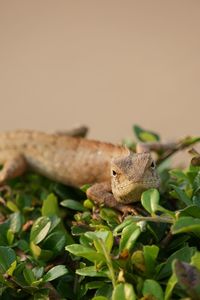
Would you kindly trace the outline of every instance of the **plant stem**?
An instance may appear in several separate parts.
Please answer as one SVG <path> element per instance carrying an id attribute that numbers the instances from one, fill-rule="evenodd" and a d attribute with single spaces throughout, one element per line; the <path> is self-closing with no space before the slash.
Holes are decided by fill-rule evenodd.
<path id="1" fill-rule="evenodd" d="M 143 221 L 149 221 L 159 223 L 168 223 L 172 224 L 174 223 L 174 219 L 173 218 L 159 217 L 144 217 L 140 216 L 138 217 L 134 217 L 133 216 L 134 220 Z"/>
<path id="2" fill-rule="evenodd" d="M 104 255 L 106 259 L 107 265 L 109 270 L 112 283 L 113 287 L 114 289 L 116 285 L 116 283 L 115 274 L 111 258 L 110 257 L 109 253 L 108 253 L 106 248 L 105 247 L 103 240 L 99 239 L 99 242 L 102 248 Z"/>

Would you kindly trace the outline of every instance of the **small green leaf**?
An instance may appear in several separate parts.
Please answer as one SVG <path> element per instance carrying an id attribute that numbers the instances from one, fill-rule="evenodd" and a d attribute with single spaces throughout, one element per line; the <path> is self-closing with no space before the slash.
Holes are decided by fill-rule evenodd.
<path id="1" fill-rule="evenodd" d="M 133 128 L 133 130 L 136 136 L 140 141 L 145 142 L 155 142 L 160 140 L 160 138 L 158 134 L 152 131 L 142 129 L 142 128 L 137 125 L 134 125 Z"/>
<path id="2" fill-rule="evenodd" d="M 4 273 L 11 267 L 12 263 L 14 263 L 16 260 L 16 255 L 14 250 L 8 247 L 2 246 L 0 246 L 0 273 Z"/>
<path id="3" fill-rule="evenodd" d="M 113 224 L 113 223 L 117 225 L 118 223 L 119 225 L 119 214 L 114 210 L 110 208 L 104 208 L 106 207 L 102 208 L 101 207 L 100 213 L 100 217 L 104 220 L 108 222 L 108 224 Z"/>
<path id="4" fill-rule="evenodd" d="M 22 216 L 20 212 L 16 212 L 10 215 L 10 230 L 14 233 L 18 233 L 20 231 L 22 224 Z"/>
<path id="5" fill-rule="evenodd" d="M 69 208 L 73 210 L 81 211 L 85 211 L 86 210 L 84 206 L 79 202 L 71 199 L 65 199 L 67 200 L 63 200 L 60 204 L 65 207 Z"/>
<path id="6" fill-rule="evenodd" d="M 9 200 L 9 202 L 8 200 L 6 204 L 9 209 L 14 212 L 18 212 L 19 210 L 19 209 L 14 202 Z"/>
<path id="7" fill-rule="evenodd" d="M 200 137 L 196 136 L 198 137 L 190 137 L 190 136 L 185 138 L 181 141 L 183 145 L 191 146 L 191 145 L 200 141 Z"/>
<path id="8" fill-rule="evenodd" d="M 89 187 L 91 187 L 91 184 L 85 184 L 79 188 L 84 192 L 86 192 Z"/>
<path id="9" fill-rule="evenodd" d="M 159 201 L 160 197 L 159 193 L 157 189 L 150 189 L 142 193 L 141 200 L 141 202 L 143 206 L 150 214 L 154 214 L 158 209 Z"/>
<path id="10" fill-rule="evenodd" d="M 33 272 L 35 277 L 37 280 L 41 278 L 44 272 L 44 267 L 36 267 L 32 269 Z"/>
<path id="11" fill-rule="evenodd" d="M 172 270 L 172 261 L 173 263 L 174 259 L 178 259 L 185 262 L 190 262 L 192 257 L 194 254 L 196 250 L 194 247 L 193 247 L 186 246 L 182 248 L 173 253 L 166 261 L 166 262 L 158 266 L 156 269 L 159 270 L 158 274 L 156 275 L 156 279 L 160 279 L 158 280 L 165 278 L 169 276 L 171 276 Z"/>
<path id="12" fill-rule="evenodd" d="M 154 280 L 150 279 L 148 279 L 144 281 L 144 283 L 142 291 L 144 296 L 153 296 L 153 299 L 158 300 L 163 300 L 164 298 L 164 294 L 162 289 L 159 283 Z"/>
<path id="13" fill-rule="evenodd" d="M 123 222 L 116 227 L 115 228 L 113 232 L 114 236 L 115 235 L 122 230 L 127 226 L 133 223 L 135 223 L 133 217 L 131 216 L 129 216 L 125 218 Z"/>
<path id="14" fill-rule="evenodd" d="M 185 216 L 190 216 L 195 218 L 199 218 L 200 220 L 200 207 L 195 205 L 191 205 L 179 211 L 178 216 L 179 218 Z"/>
<path id="15" fill-rule="evenodd" d="M 42 251 L 40 247 L 33 242 L 30 242 L 30 248 L 34 257 L 37 258 L 40 256 L 41 252 Z"/>
<path id="16" fill-rule="evenodd" d="M 45 216 L 38 218 L 33 225 L 31 230 L 30 239 L 32 241 L 36 244 L 39 244 L 47 235 L 51 226 L 51 222 L 49 218 Z"/>
<path id="17" fill-rule="evenodd" d="M 42 215 L 45 216 L 49 217 L 50 216 L 55 216 L 53 215 L 59 216 L 59 210 L 57 197 L 52 193 L 48 195 L 46 199 L 43 200 L 42 211 Z"/>
<path id="18" fill-rule="evenodd" d="M 171 185 L 176 193 L 178 197 L 178 199 L 185 203 L 185 205 L 189 206 L 190 204 L 191 206 L 192 202 L 185 192 L 185 191 L 174 185 Z"/>
<path id="19" fill-rule="evenodd" d="M 10 229 L 9 228 L 6 235 L 9 246 L 10 245 L 12 245 L 13 244 L 15 236 L 12 230 Z"/>
<path id="20" fill-rule="evenodd" d="M 198 172 L 195 178 L 193 183 L 194 193 L 197 193 L 199 191 L 200 187 L 200 172 Z"/>
<path id="21" fill-rule="evenodd" d="M 100 263 L 101 262 L 105 262 L 105 258 L 103 254 L 101 253 L 99 253 L 92 249 L 92 248 L 77 244 L 71 244 L 73 245 L 66 246 L 65 249 L 71 253 L 77 256 L 83 257 L 91 261 L 96 263 L 96 262 Z"/>
<path id="22" fill-rule="evenodd" d="M 119 251 L 121 252 L 126 250 L 131 251 L 135 243 L 135 242 L 139 236 L 141 232 L 141 230 L 139 226 L 138 226 L 134 223 L 131 224 L 126 226 L 122 231 L 121 239 L 120 242 Z"/>
<path id="23" fill-rule="evenodd" d="M 173 273 L 169 279 L 167 283 L 167 284 L 165 292 L 164 300 L 169 300 L 171 299 L 171 295 L 174 288 L 177 283 L 177 278 L 175 274 Z"/>
<path id="24" fill-rule="evenodd" d="M 12 276 L 13 273 L 17 266 L 17 261 L 16 260 L 12 263 L 11 264 L 9 268 L 6 272 L 7 275 Z"/>
<path id="25" fill-rule="evenodd" d="M 64 247 L 66 242 L 66 238 L 64 232 L 60 231 L 56 231 L 48 235 L 44 242 L 43 243 L 42 247 L 45 249 L 48 249 L 54 252 L 54 254 L 55 254 L 61 251 Z"/>
<path id="26" fill-rule="evenodd" d="M 153 275 L 155 272 L 156 259 L 158 255 L 159 251 L 159 248 L 155 245 L 150 245 L 152 246 L 147 245 L 143 247 L 144 256 L 146 269 L 147 274 L 149 274 Z"/>
<path id="27" fill-rule="evenodd" d="M 32 270 L 26 267 L 25 267 L 23 271 L 23 274 L 26 281 L 30 286 L 36 279 Z"/>
<path id="28" fill-rule="evenodd" d="M 112 300 L 136 300 L 136 295 L 134 291 L 134 289 L 132 285 L 128 283 L 120 283 L 114 288 L 112 296 Z"/>
<path id="29" fill-rule="evenodd" d="M 181 217 L 175 222 L 171 229 L 173 235 L 174 234 L 185 233 L 192 232 L 198 234 L 200 234 L 200 220 L 199 218 L 187 217 Z"/>
<path id="30" fill-rule="evenodd" d="M 101 244 L 103 243 L 105 247 L 109 254 L 111 250 L 113 245 L 113 236 L 111 231 L 98 231 L 96 232 L 87 232 L 86 231 L 85 236 L 90 239 L 94 242 L 94 245 L 97 251 L 103 253 Z"/>
<path id="31" fill-rule="evenodd" d="M 43 281 L 46 282 L 52 281 L 59 277 L 60 277 L 68 273 L 68 272 L 67 268 L 63 265 L 58 265 L 54 267 L 47 272 L 43 277 Z"/>
<path id="32" fill-rule="evenodd" d="M 146 266 L 144 258 L 144 254 L 143 251 L 139 250 L 135 250 L 137 251 L 134 251 L 131 257 L 131 261 L 134 266 L 139 270 L 146 273 Z"/>
<path id="33" fill-rule="evenodd" d="M 87 210 L 92 210 L 92 209 L 94 206 L 93 200 L 92 202 L 90 199 L 85 199 L 87 200 L 84 200 L 83 204 L 84 208 L 89 209 Z"/>
<path id="34" fill-rule="evenodd" d="M 169 174 L 177 180 L 178 180 L 178 182 L 186 181 L 189 182 L 187 175 L 181 170 L 179 169 L 171 169 L 173 170 L 169 170 Z"/>
<path id="35" fill-rule="evenodd" d="M 108 270 L 99 270 L 94 266 L 89 266 L 91 267 L 86 267 L 79 269 L 76 270 L 76 274 L 83 276 L 94 277 L 108 277 Z"/>
<path id="36" fill-rule="evenodd" d="M 191 265 L 195 266 L 200 272 L 200 252 L 198 251 L 197 250 L 193 256 L 192 255 L 191 261 Z"/>

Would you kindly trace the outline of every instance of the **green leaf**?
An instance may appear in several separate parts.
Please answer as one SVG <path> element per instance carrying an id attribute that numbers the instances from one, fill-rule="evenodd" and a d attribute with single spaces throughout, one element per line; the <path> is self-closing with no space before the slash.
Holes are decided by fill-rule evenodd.
<path id="1" fill-rule="evenodd" d="M 64 232 L 60 231 L 56 231 L 48 235 L 46 239 L 44 241 L 42 245 L 42 248 L 52 250 L 54 254 L 58 253 L 63 250 L 66 242 L 66 238 Z"/>
<path id="2" fill-rule="evenodd" d="M 159 283 L 154 280 L 150 279 L 148 279 L 144 281 L 144 283 L 143 287 L 142 292 L 144 296 L 151 296 L 155 297 L 152 299 L 159 300 L 163 300 L 164 298 L 164 294 L 162 289 Z"/>
<path id="3" fill-rule="evenodd" d="M 36 279 L 32 270 L 26 267 L 25 267 L 23 271 L 23 274 L 26 281 L 30 286 Z"/>
<path id="4" fill-rule="evenodd" d="M 178 212 L 178 217 L 180 218 L 184 216 L 190 216 L 195 218 L 199 218 L 200 220 L 200 207 L 195 205 L 191 205 L 183 209 Z"/>
<path id="5" fill-rule="evenodd" d="M 60 204 L 65 207 L 69 208 L 73 210 L 80 211 L 85 211 L 86 209 L 80 202 L 70 199 L 65 199 L 67 200 L 63 200 Z"/>
<path id="6" fill-rule="evenodd" d="M 131 224 L 125 227 L 122 231 L 121 239 L 120 242 L 119 251 L 121 252 L 126 250 L 131 251 L 135 243 L 135 242 L 141 233 L 141 230 L 139 226 L 138 226 L 134 223 Z"/>
<path id="7" fill-rule="evenodd" d="M 96 263 L 105 262 L 105 258 L 103 254 L 101 253 L 99 253 L 92 249 L 92 248 L 77 244 L 73 244 L 73 245 L 66 246 L 65 249 L 71 253 L 77 256 L 83 257 L 87 259 L 92 262 Z"/>
<path id="8" fill-rule="evenodd" d="M 92 210 L 92 209 L 94 206 L 93 200 L 92 202 L 90 199 L 85 199 L 87 200 L 84 200 L 83 204 L 84 208 L 86 208 L 88 210 Z"/>
<path id="9" fill-rule="evenodd" d="M 16 260 L 16 255 L 14 250 L 8 247 L 2 246 L 0 246 L 0 273 L 6 273 L 6 272 Z"/>
<path id="10" fill-rule="evenodd" d="M 12 245 L 13 244 L 15 236 L 12 230 L 10 229 L 9 228 L 6 235 L 9 246 L 10 245 Z"/>
<path id="11" fill-rule="evenodd" d="M 191 261 L 191 265 L 195 266 L 200 272 L 200 252 L 198 251 L 196 251 L 194 255 L 192 257 Z"/>
<path id="12" fill-rule="evenodd" d="M 10 230 L 14 233 L 18 233 L 20 231 L 22 224 L 22 216 L 20 212 L 16 212 L 10 215 Z"/>
<path id="13" fill-rule="evenodd" d="M 17 261 L 15 260 L 10 266 L 9 268 L 6 272 L 7 275 L 12 276 L 12 275 L 15 270 L 17 266 Z"/>
<path id="14" fill-rule="evenodd" d="M 141 200 L 141 202 L 143 206 L 150 214 L 154 214 L 158 209 L 159 201 L 160 197 L 159 193 L 157 189 L 150 189 L 142 193 Z"/>
<path id="15" fill-rule="evenodd" d="M 142 129 L 142 128 L 137 125 L 134 125 L 133 128 L 133 130 L 136 136 L 140 141 L 145 142 L 155 142 L 160 140 L 160 138 L 158 134 L 152 131 Z"/>
<path id="16" fill-rule="evenodd" d="M 113 232 L 114 235 L 117 235 L 118 231 L 119 233 L 124 228 L 129 225 L 133 223 L 135 224 L 134 220 L 132 216 L 129 216 L 125 218 L 123 222 L 116 227 L 115 228 Z"/>
<path id="17" fill-rule="evenodd" d="M 185 138 L 181 141 L 183 145 L 185 145 L 189 146 L 200 141 L 200 137 L 196 136 L 198 137 L 190 137 L 190 136 Z"/>
<path id="18" fill-rule="evenodd" d="M 194 193 L 197 193 L 200 189 L 200 172 L 198 172 L 195 178 L 193 183 Z"/>
<path id="19" fill-rule="evenodd" d="M 39 258 L 40 255 L 42 250 L 41 249 L 40 247 L 33 242 L 30 242 L 30 248 L 34 257 L 37 258 Z"/>
<path id="20" fill-rule="evenodd" d="M 155 272 L 156 259 L 158 255 L 159 251 L 159 248 L 155 245 L 150 245 L 152 246 L 146 245 L 148 246 L 144 246 L 143 249 L 144 256 L 146 269 L 147 274 L 149 274 L 153 275 Z"/>
<path id="21" fill-rule="evenodd" d="M 171 185 L 175 191 L 178 197 L 178 199 L 185 203 L 185 205 L 190 206 L 188 205 L 192 205 L 192 202 L 185 192 L 185 191 L 174 185 Z"/>
<path id="22" fill-rule="evenodd" d="M 86 231 L 85 236 L 90 239 L 94 242 L 94 245 L 97 251 L 103 253 L 102 246 L 101 247 L 102 243 L 103 243 L 108 253 L 110 253 L 111 250 L 113 245 L 113 236 L 111 231 L 97 231 L 95 232 L 87 232 Z"/>
<path id="23" fill-rule="evenodd" d="M 179 181 L 177 182 L 182 182 L 186 181 L 189 182 L 187 175 L 181 170 L 179 169 L 171 169 L 173 170 L 169 170 L 169 174 L 177 180 Z"/>
<path id="24" fill-rule="evenodd" d="M 158 273 L 156 276 L 156 279 L 162 279 L 171 276 L 172 270 L 172 262 L 176 259 L 178 259 L 185 262 L 190 262 L 192 257 L 194 254 L 196 250 L 194 247 L 192 247 L 186 246 L 182 248 L 173 253 L 166 261 L 166 262 L 160 265 L 156 268 Z"/>
<path id="25" fill-rule="evenodd" d="M 63 265 L 58 265 L 54 267 L 49 270 L 43 277 L 43 281 L 46 282 L 52 281 L 59 277 L 60 277 L 68 273 L 68 272 L 67 268 Z"/>
<path id="26" fill-rule="evenodd" d="M 83 276 L 94 277 L 108 277 L 108 270 L 100 270 L 98 269 L 94 266 L 89 266 L 91 267 L 86 267 L 79 269 L 76 270 L 76 274 Z"/>
<path id="27" fill-rule="evenodd" d="M 110 208 L 103 207 L 100 211 L 100 215 L 101 219 L 102 219 L 108 222 L 108 224 L 112 224 L 117 225 L 119 224 L 119 213 L 118 213 L 114 210 Z"/>
<path id="28" fill-rule="evenodd" d="M 45 216 L 49 217 L 50 216 L 55 216 L 53 215 L 59 216 L 59 210 L 57 197 L 52 193 L 48 195 L 46 199 L 43 200 L 42 211 L 42 215 Z"/>
<path id="29" fill-rule="evenodd" d="M 51 222 L 49 218 L 45 216 L 38 218 L 34 223 L 32 227 L 30 236 L 30 240 L 36 244 L 39 244 L 47 235 L 51 226 Z"/>
<path id="30" fill-rule="evenodd" d="M 104 282 L 99 280 L 100 281 L 95 280 L 97 281 L 93 281 L 86 283 L 85 287 L 86 291 L 100 288 L 103 286 L 104 286 Z"/>
<path id="31" fill-rule="evenodd" d="M 182 217 L 178 219 L 171 228 L 172 234 L 186 233 L 191 232 L 198 234 L 200 234 L 200 219 L 191 217 Z"/>
<path id="32" fill-rule="evenodd" d="M 167 283 L 167 284 L 165 292 L 164 300 L 170 300 L 171 298 L 172 292 L 174 288 L 177 283 L 177 278 L 175 274 L 173 273 L 169 279 Z"/>
<path id="33" fill-rule="evenodd" d="M 132 285 L 128 283 L 120 283 L 114 288 L 112 296 L 112 300 L 136 300 L 136 295 L 134 291 L 134 289 Z"/>
<path id="34" fill-rule="evenodd" d="M 44 267 L 38 267 L 40 266 L 33 268 L 32 270 L 34 274 L 34 275 L 37 280 L 41 278 L 44 272 Z"/>
<path id="35" fill-rule="evenodd" d="M 7 207 L 12 211 L 15 212 L 19 211 L 19 209 L 13 201 L 8 200 L 6 203 Z"/>

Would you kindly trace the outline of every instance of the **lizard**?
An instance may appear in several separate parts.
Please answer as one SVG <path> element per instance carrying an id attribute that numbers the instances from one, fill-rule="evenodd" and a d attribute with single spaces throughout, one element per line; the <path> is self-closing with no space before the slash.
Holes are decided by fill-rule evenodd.
<path id="1" fill-rule="evenodd" d="M 158 188 L 160 184 L 160 179 L 150 152 L 135 153 L 130 151 L 127 147 L 120 145 L 77 137 L 60 134 L 51 134 L 37 131 L 25 130 L 18 130 L 0 134 L 0 164 L 4 166 L 0 172 L 0 185 L 4 185 L 7 180 L 23 174 L 28 168 L 60 183 L 74 187 L 80 187 L 85 184 L 92 185 L 86 190 L 87 197 L 97 203 L 123 211 L 125 207 L 129 204 L 140 200 L 142 192 L 150 188 Z"/>

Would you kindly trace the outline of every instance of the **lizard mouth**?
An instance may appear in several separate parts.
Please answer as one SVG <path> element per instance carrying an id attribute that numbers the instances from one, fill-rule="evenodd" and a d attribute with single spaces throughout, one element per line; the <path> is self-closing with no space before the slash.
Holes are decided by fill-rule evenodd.
<path id="1" fill-rule="evenodd" d="M 158 188 L 160 184 L 160 182 L 157 177 L 156 179 L 144 181 L 132 182 L 125 184 L 117 185 L 117 186 L 112 188 L 113 190 L 114 198 L 115 196 L 116 200 L 124 204 L 129 203 L 140 201 L 141 197 L 141 194 L 146 190 L 150 188 Z"/>
<path id="2" fill-rule="evenodd" d="M 117 186 L 117 187 L 119 190 L 123 190 L 134 187 L 134 186 L 137 187 L 141 186 L 149 188 L 153 187 L 155 188 L 159 187 L 160 183 L 161 182 L 157 180 L 159 179 L 154 179 L 156 180 L 141 181 L 135 182 L 131 182 L 127 184 L 122 184 Z"/>

